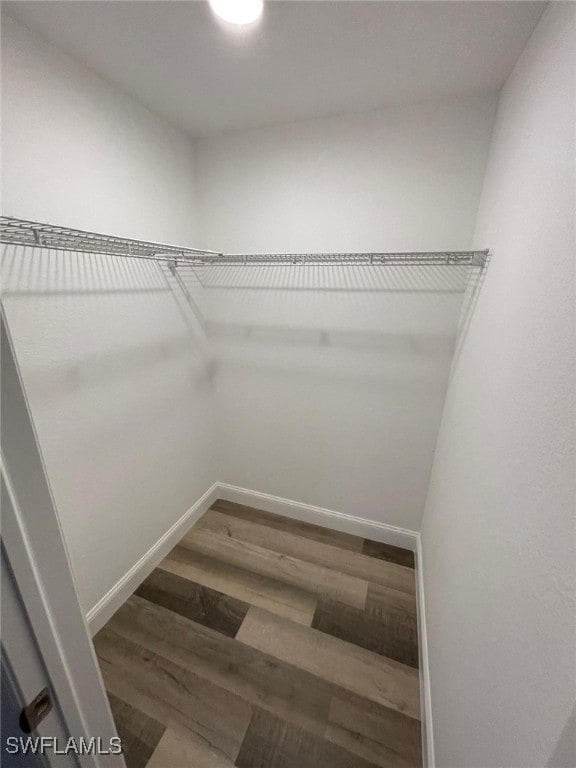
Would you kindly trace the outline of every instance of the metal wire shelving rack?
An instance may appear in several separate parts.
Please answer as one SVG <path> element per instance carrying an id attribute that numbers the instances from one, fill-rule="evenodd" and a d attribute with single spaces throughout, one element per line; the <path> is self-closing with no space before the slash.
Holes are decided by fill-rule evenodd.
<path id="1" fill-rule="evenodd" d="M 135 239 L 119 237 L 36 222 L 12 217 L 0 217 L 0 242 L 7 244 L 72 252 L 101 254 L 166 262 L 172 268 L 184 266 L 224 266 L 317 265 L 392 266 L 425 265 L 485 267 L 488 255 L 488 250 L 458 251 L 330 253 L 286 253 L 228 254 L 215 251 L 170 245 Z"/>
<path id="2" fill-rule="evenodd" d="M 0 242 L 28 247 L 42 248 L 81 253 L 93 253 L 161 261 L 172 261 L 202 264 L 202 258 L 210 255 L 215 256 L 215 252 L 108 235 L 35 222 L 23 219 L 8 217 L 0 217 Z"/>

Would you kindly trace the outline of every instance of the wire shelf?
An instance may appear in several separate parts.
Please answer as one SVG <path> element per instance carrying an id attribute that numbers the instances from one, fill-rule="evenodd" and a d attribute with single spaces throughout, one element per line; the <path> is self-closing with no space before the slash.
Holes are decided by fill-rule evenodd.
<path id="1" fill-rule="evenodd" d="M 370 266 L 437 265 L 484 266 L 488 251 L 441 251 L 439 252 L 397 252 L 303 253 L 224 254 L 203 257 L 203 263 L 211 265 L 237 266 L 241 265 L 252 266 L 295 265 L 339 265 Z"/>
<path id="2" fill-rule="evenodd" d="M 462 251 L 332 253 L 284 253 L 230 254 L 119 237 L 45 224 L 18 218 L 0 217 L 0 242 L 30 247 L 53 249 L 85 253 L 94 253 L 170 262 L 174 265 L 200 266 L 205 265 L 215 266 L 316 265 L 395 266 L 414 265 L 466 266 L 485 267 L 488 250 Z"/>
<path id="3" fill-rule="evenodd" d="M 197 264 L 203 263 L 202 258 L 206 256 L 216 256 L 215 252 L 114 236 L 62 227 L 9 217 L 0 217 L 0 242 L 24 246 L 87 253 L 95 253 L 146 259 Z"/>

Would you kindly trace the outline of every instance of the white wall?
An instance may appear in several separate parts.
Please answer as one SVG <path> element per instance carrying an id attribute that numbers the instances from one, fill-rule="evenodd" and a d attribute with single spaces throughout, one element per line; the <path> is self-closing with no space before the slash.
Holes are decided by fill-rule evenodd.
<path id="1" fill-rule="evenodd" d="M 223 251 L 272 251 L 421 250 L 467 248 L 471 243 L 496 101 L 495 97 L 478 97 L 451 102 L 395 107 L 362 115 L 320 119 L 271 128 L 226 134 L 196 142 L 200 222 L 204 248 L 215 242 Z"/>
<path id="2" fill-rule="evenodd" d="M 574 765 L 574 722 L 569 724 L 575 693 L 575 531 L 574 527 L 575 309 L 574 277 L 575 233 L 575 12 L 573 3 L 551 3 L 502 91 L 476 232 L 476 242 L 493 249 L 492 261 L 451 379 L 422 530 L 436 763 L 441 768 L 537 768 Z"/>
<path id="3" fill-rule="evenodd" d="M 3 260 L 4 302 L 33 415 L 79 587 L 81 602 L 87 612 L 214 482 L 212 400 L 201 336 L 154 263 L 49 252 L 28 252 L 8 246 Z M 103 232 L 192 245 L 197 241 L 192 147 L 187 137 L 165 125 L 154 115 L 11 20 L 2 17 L 3 89 L 3 214 Z"/>
<path id="4" fill-rule="evenodd" d="M 419 527 L 446 388 L 465 278 L 461 270 L 295 268 L 216 270 L 206 276 L 207 313 L 215 354 L 215 374 L 222 481 L 414 530 Z M 328 119 L 210 138 L 196 143 L 202 244 L 215 243 L 224 251 L 276 251 L 455 249 L 470 247 L 495 107 L 495 98 L 476 98 L 454 103 L 395 108 L 362 116 Z"/>

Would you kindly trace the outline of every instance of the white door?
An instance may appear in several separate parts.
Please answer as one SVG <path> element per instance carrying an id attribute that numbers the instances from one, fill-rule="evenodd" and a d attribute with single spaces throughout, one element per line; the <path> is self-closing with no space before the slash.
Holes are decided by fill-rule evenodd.
<path id="1" fill-rule="evenodd" d="M 89 754 L 76 755 L 74 747 L 64 756 L 47 747 L 43 765 L 63 766 L 81 765 L 90 768 L 126 768 L 122 754 L 115 754 L 118 738 L 86 622 L 79 603 L 69 559 L 26 400 L 5 317 L 2 311 L 1 322 L 1 441 L 2 463 L 2 577 L 6 589 L 2 603 L 2 637 L 4 674 L 8 699 L 14 708 L 30 701 L 46 686 L 55 702 L 53 708 L 33 734 L 60 738 L 56 749 L 66 749 L 69 735 Z M 0 763 L 10 765 L 3 732 Z M 34 768 L 32 760 L 28 760 L 27 767 Z"/>
<path id="2" fill-rule="evenodd" d="M 2 753 L 0 764 L 5 768 L 42 768 L 50 763 L 50 750 L 42 749 L 43 745 L 37 740 L 42 737 L 54 737 L 60 744 L 65 744 L 70 734 L 64 720 L 57 695 L 36 643 L 25 609 L 20 599 L 7 554 L 2 546 L 1 566 L 2 592 L 1 613 L 2 623 L 1 654 L 2 731 Z M 32 732 L 22 727 L 21 716 L 23 709 L 33 701 L 41 691 L 47 690 L 53 707 Z M 2 477 L 2 515 L 13 514 L 9 508 L 11 501 Z M 71 753 L 67 756 L 58 756 L 58 765 L 66 768 L 79 765 Z"/>

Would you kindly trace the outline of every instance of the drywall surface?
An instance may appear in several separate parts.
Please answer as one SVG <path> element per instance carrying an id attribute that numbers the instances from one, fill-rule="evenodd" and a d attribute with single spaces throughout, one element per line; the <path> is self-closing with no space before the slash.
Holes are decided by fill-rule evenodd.
<path id="1" fill-rule="evenodd" d="M 7 247 L 3 256 L 4 303 L 37 432 L 74 569 L 83 608 L 88 612 L 218 477 L 212 462 L 213 416 L 210 384 L 202 335 L 173 284 L 153 262 Z M 9 19 L 3 18 L 2 40 L 3 56 L 3 214 L 115 234 L 191 244 L 196 240 L 192 147 L 186 137 L 163 124 L 146 110 Z"/>
<path id="2" fill-rule="evenodd" d="M 446 388 L 466 273 L 452 268 L 293 267 L 215 269 L 205 275 L 207 323 L 213 347 L 222 480 L 235 485 L 414 530 L 419 527 Z M 327 119 L 276 128 L 227 135 L 196 142 L 202 243 L 217 242 L 222 250 L 300 252 L 466 248 L 470 246 L 496 100 L 476 97 L 459 103 L 405 107 L 352 118 Z"/>
<path id="3" fill-rule="evenodd" d="M 465 277 L 464 270 L 431 267 L 347 268 L 294 266 L 260 269 L 253 275 L 222 275 L 219 268 L 206 280 L 208 331 L 212 346 L 221 473 L 223 481 L 249 489 L 409 529 L 418 530 L 445 395 Z"/>
<path id="4" fill-rule="evenodd" d="M 542 768 L 574 765 L 573 701 L 576 689 L 575 576 L 575 318 L 574 272 L 575 240 L 575 6 L 571 3 L 551 3 L 502 91 L 478 220 L 475 242 L 489 245 L 494 255 L 455 364 L 438 442 L 422 530 L 422 536 L 436 765 L 442 768 Z"/>
<path id="5" fill-rule="evenodd" d="M 301 122 L 273 128 L 225 134 L 195 142 L 198 180 L 200 225 L 204 248 L 217 241 L 219 250 L 232 251 L 280 252 L 456 249 L 469 247 L 472 237 L 496 103 L 495 97 L 487 96 L 448 102 L 390 108 L 361 115 Z"/>
<path id="6" fill-rule="evenodd" d="M 3 195 L 3 214 L 111 234 L 192 246 L 197 237 L 193 150 L 188 136 L 173 129 L 146 109 L 2 13 L 3 117 L 2 145 Z"/>

